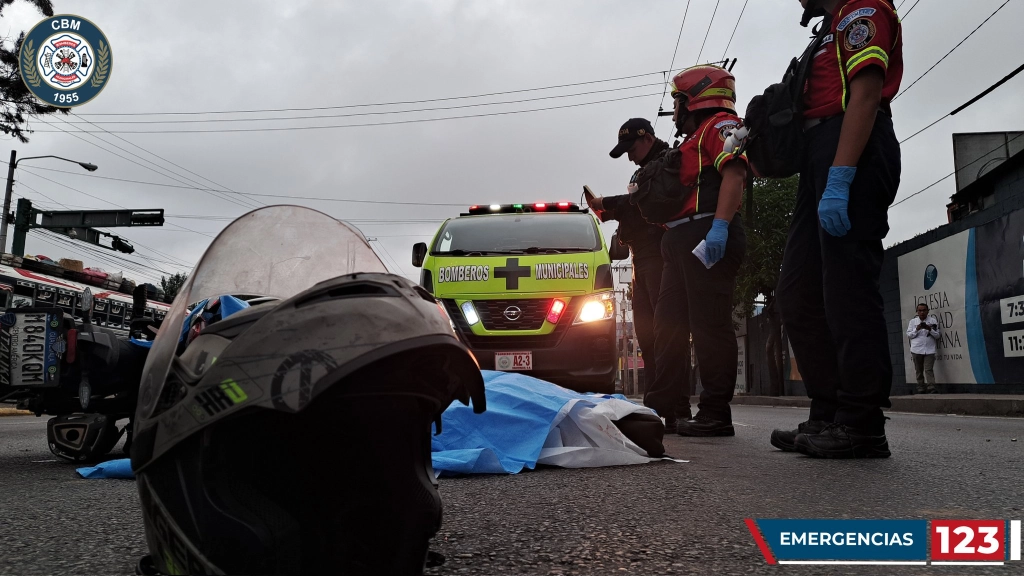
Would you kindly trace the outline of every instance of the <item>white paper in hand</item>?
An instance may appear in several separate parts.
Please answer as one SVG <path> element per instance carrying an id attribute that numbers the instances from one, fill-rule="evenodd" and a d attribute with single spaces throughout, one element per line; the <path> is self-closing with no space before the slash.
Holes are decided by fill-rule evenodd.
<path id="1" fill-rule="evenodd" d="M 708 260 L 707 249 L 705 240 L 701 240 L 701 242 L 696 246 L 692 252 L 705 266 L 709 270 L 713 265 L 713 263 L 709 263 Z"/>

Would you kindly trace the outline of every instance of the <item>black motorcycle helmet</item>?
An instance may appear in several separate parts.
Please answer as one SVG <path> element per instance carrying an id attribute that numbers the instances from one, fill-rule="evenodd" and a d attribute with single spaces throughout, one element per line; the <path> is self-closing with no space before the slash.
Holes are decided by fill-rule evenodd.
<path id="1" fill-rule="evenodd" d="M 474 358 L 457 338 L 445 313 L 424 289 L 387 272 L 363 239 L 349 227 L 317 211 L 295 207 L 267 207 L 248 214 L 228 226 L 211 246 L 178 295 L 153 346 L 142 381 L 131 457 L 138 484 L 150 554 L 138 566 L 139 573 L 188 574 L 422 574 L 428 542 L 440 527 L 441 507 L 430 459 L 430 427 L 453 400 L 472 403 L 476 412 L 485 410 L 482 378 Z M 177 347 L 186 303 L 230 292 L 276 296 L 282 300 L 261 303 L 207 325 L 179 354 Z"/>

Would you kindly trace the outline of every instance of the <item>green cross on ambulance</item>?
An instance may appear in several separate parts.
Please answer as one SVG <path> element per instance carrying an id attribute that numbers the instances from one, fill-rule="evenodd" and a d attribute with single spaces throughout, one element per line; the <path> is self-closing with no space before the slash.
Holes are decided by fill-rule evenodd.
<path id="1" fill-rule="evenodd" d="M 470 206 L 469 211 L 443 222 L 429 246 L 420 242 L 413 247 L 413 264 L 421 268 L 421 285 L 436 297 L 449 315 L 459 336 L 472 350 L 482 369 L 522 372 L 582 392 L 612 393 L 617 369 L 615 304 L 610 256 L 596 219 L 573 202 Z"/>

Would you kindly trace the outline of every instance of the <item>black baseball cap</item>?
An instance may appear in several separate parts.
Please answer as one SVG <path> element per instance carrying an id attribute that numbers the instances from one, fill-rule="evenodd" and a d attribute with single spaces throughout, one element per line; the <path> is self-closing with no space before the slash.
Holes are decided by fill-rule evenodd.
<path id="1" fill-rule="evenodd" d="M 618 135 L 618 143 L 609 154 L 613 158 L 618 158 L 623 154 L 628 151 L 633 144 L 635 140 L 649 134 L 654 135 L 654 129 L 648 120 L 641 118 L 631 118 L 624 123 L 620 129 Z"/>

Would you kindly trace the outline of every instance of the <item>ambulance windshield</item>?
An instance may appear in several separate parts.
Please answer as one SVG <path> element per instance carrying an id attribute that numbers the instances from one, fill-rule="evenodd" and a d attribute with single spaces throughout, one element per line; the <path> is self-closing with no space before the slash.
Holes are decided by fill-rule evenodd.
<path id="1" fill-rule="evenodd" d="M 463 217 L 451 220 L 441 230 L 433 247 L 432 255 L 516 254 L 575 252 L 588 252 L 600 250 L 601 246 L 596 224 L 589 214 L 506 214 Z"/>

